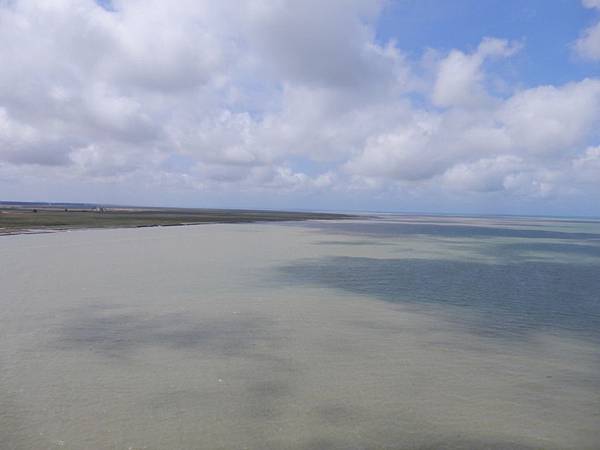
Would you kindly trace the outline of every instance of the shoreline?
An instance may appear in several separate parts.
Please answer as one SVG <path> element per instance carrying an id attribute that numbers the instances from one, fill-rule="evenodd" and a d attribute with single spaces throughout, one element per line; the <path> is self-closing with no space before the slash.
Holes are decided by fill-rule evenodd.
<path id="1" fill-rule="evenodd" d="M 129 208 L 73 209 L 58 207 L 42 207 L 34 208 L 28 205 L 27 207 L 0 207 L 0 236 L 50 233 L 73 230 L 92 229 L 142 228 L 199 225 L 214 223 L 227 224 L 227 223 L 292 222 L 315 220 L 340 220 L 357 218 L 357 216 L 345 214 L 277 211 L 245 210 L 186 209 L 164 208 Z"/>

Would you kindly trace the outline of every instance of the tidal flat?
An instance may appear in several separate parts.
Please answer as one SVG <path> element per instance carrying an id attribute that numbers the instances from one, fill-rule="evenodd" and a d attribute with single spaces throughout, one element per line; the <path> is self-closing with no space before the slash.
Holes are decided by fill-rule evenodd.
<path id="1" fill-rule="evenodd" d="M 112 228 L 134 228 L 195 225 L 211 223 L 242 223 L 321 220 L 352 218 L 353 216 L 342 214 L 294 211 L 179 208 L 104 206 L 92 204 L 80 204 L 0 202 L 0 235 L 25 234 L 81 229 Z"/>
<path id="2" fill-rule="evenodd" d="M 191 227 L 85 230 L 0 237 L 0 448 L 19 450 L 58 449 L 596 449 L 600 448 L 600 223 L 592 220 L 387 216 L 378 218 L 284 223 L 216 224 Z"/>

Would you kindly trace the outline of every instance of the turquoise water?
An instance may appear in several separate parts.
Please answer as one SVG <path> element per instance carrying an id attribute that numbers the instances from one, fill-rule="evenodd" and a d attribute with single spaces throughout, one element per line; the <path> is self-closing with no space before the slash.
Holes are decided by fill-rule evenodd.
<path id="1" fill-rule="evenodd" d="M 0 449 L 66 449 L 600 449 L 600 349 L 599 336 L 600 224 L 592 221 L 406 216 L 390 216 L 347 222 L 223 225 L 87 231 L 0 237 Z"/>

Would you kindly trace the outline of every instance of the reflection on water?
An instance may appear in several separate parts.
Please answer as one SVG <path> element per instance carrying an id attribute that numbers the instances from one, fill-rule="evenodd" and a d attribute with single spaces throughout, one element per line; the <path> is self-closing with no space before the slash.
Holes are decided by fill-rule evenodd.
<path id="1" fill-rule="evenodd" d="M 1 448 L 19 449 L 242 449 L 593 449 L 600 443 L 600 299 L 600 227 L 594 222 L 547 221 L 493 218 L 390 217 L 342 223 L 218 225 L 160 229 L 88 231 L 0 238 L 0 436 Z"/>

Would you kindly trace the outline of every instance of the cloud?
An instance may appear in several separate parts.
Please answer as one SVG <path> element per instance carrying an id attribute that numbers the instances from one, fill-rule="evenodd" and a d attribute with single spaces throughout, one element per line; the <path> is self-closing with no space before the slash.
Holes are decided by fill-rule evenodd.
<path id="1" fill-rule="evenodd" d="M 487 59 L 499 57 L 507 57 L 512 55 L 521 48 L 516 42 L 510 43 L 506 40 L 491 38 L 483 38 L 476 51 L 470 54 L 466 54 L 458 50 L 453 50 L 445 58 L 440 61 L 432 93 L 432 100 L 434 105 L 443 107 L 458 106 L 468 107 L 473 106 L 479 106 L 486 103 L 490 100 L 483 85 L 485 76 L 482 69 L 483 64 Z"/>
<path id="2" fill-rule="evenodd" d="M 374 43 L 373 29 L 370 25 L 381 10 L 383 2 L 379 1 L 351 0 L 333 0 L 325 2 L 314 0 L 299 1 L 277 0 L 272 2 L 257 1 L 249 2 L 246 6 L 250 43 L 258 53 L 258 57 L 267 63 L 278 79 L 310 85 L 358 89 L 372 85 L 373 80 L 381 81 L 394 76 L 391 67 L 395 55 L 387 53 Z"/>
<path id="3" fill-rule="evenodd" d="M 600 22 L 585 30 L 580 38 L 576 41 L 575 46 L 576 51 L 582 58 L 592 60 L 600 60 Z"/>
<path id="4" fill-rule="evenodd" d="M 443 176 L 444 181 L 451 189 L 485 192 L 501 191 L 513 186 L 514 182 L 514 177 L 523 174 L 525 170 L 524 162 L 521 158 L 510 155 L 502 155 L 497 157 L 489 159 L 482 159 L 470 164 L 459 163 L 446 171 Z"/>
<path id="5" fill-rule="evenodd" d="M 580 82 L 570 83 L 563 86 L 543 86 L 520 91 L 505 102 L 497 112 L 498 119 L 510 137 L 512 147 L 531 154 L 571 154 L 577 151 L 581 143 L 595 130 L 595 126 L 600 118 L 600 80 L 592 79 L 586 79 Z"/>
<path id="6" fill-rule="evenodd" d="M 600 0 L 582 0 L 582 4 L 587 8 L 593 8 L 600 9 Z"/>
<path id="7" fill-rule="evenodd" d="M 600 184 L 600 146 L 596 146 L 594 147 L 588 147 L 583 154 L 576 158 L 572 162 L 572 173 L 576 178 L 585 183 L 596 184 Z"/>
<path id="8" fill-rule="evenodd" d="M 137 187 L 156 193 L 182 193 L 256 192 L 258 196 L 288 192 L 307 195 L 330 191 L 343 198 L 362 190 L 374 196 L 443 189 L 455 192 L 495 193 L 532 197 L 590 184 L 596 169 L 594 152 L 599 136 L 595 126 L 600 120 L 600 80 L 592 78 L 559 85 L 511 86 L 500 96 L 490 87 L 496 68 L 524 47 L 521 43 L 493 37 L 483 38 L 473 50 L 430 51 L 422 57 L 403 51 L 402 42 L 383 41 L 377 32 L 377 22 L 387 3 L 362 0 L 303 1 L 283 0 L 250 0 L 238 1 L 182 0 L 174 4 L 156 0 L 113 0 L 108 8 L 89 0 L 19 0 L 0 3 L 0 181 L 33 186 L 55 185 L 84 186 L 95 183 Z M 562 172 L 586 176 L 557 177 Z M 584 5 L 597 8 L 597 2 L 587 1 Z"/>
<path id="9" fill-rule="evenodd" d="M 577 54 L 582 58 L 595 61 L 596 60 L 600 60 L 600 20 L 596 24 L 586 28 L 574 44 L 574 48 Z M 582 2 L 583 6 L 587 8 L 600 10 L 600 0 L 583 0 Z"/>
<path id="10" fill-rule="evenodd" d="M 600 80 L 584 80 L 558 87 L 546 86 L 522 90 L 505 99 L 496 99 L 483 109 L 465 110 L 460 107 L 441 113 L 422 112 L 414 114 L 400 126 L 379 135 L 370 137 L 361 152 L 346 165 L 346 169 L 355 175 L 386 178 L 403 181 L 428 181 L 446 172 L 448 181 L 457 180 L 459 175 L 465 175 L 467 168 L 488 168 L 501 162 L 506 166 L 507 161 L 524 161 L 523 167 L 531 165 L 553 166 L 558 161 L 567 161 L 581 151 L 581 145 L 598 132 L 594 125 L 600 121 Z M 483 190 L 480 183 L 456 183 L 467 189 Z M 497 182 L 491 181 L 488 187 L 499 186 Z"/>

